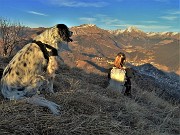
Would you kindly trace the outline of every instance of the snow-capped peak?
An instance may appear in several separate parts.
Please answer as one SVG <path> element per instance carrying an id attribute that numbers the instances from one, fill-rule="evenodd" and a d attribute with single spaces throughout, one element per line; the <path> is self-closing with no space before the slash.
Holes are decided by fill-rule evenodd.
<path id="1" fill-rule="evenodd" d="M 178 34 L 178 32 L 161 32 L 160 35 L 162 35 L 173 36 Z"/>
<path id="2" fill-rule="evenodd" d="M 115 30 L 110 30 L 108 31 L 112 34 L 116 34 L 116 35 L 124 33 L 128 33 L 126 32 L 130 33 L 133 32 L 140 33 L 144 33 L 144 32 L 140 30 L 136 27 L 135 26 L 132 26 L 128 27 L 128 28 L 123 30 L 119 29 Z"/>
<path id="3" fill-rule="evenodd" d="M 83 24 L 78 27 L 93 27 L 97 25 L 94 24 Z"/>
<path id="4" fill-rule="evenodd" d="M 132 31 L 136 32 L 140 32 L 142 31 L 137 28 L 138 27 L 133 26 L 131 26 L 127 28 L 126 31 L 128 32 L 132 32 Z"/>
<path id="5" fill-rule="evenodd" d="M 117 35 L 122 33 L 126 30 L 116 29 L 118 30 L 108 30 L 109 33 Z"/>

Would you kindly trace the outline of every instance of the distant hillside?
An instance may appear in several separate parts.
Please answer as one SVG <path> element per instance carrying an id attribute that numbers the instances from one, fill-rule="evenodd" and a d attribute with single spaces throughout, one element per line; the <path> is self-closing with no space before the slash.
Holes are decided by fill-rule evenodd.
<path id="1" fill-rule="evenodd" d="M 137 65 L 147 63 L 151 63 L 155 66 L 166 71 L 174 72 L 178 73 L 179 67 L 179 37 L 180 33 L 167 32 L 159 33 L 146 33 L 140 30 L 135 27 L 130 27 L 125 30 L 120 30 L 110 31 L 98 28 L 96 25 L 85 25 L 78 26 L 70 28 L 74 33 L 73 38 L 75 42 L 69 43 L 69 47 L 74 54 L 78 57 L 76 60 L 80 58 L 81 60 L 88 59 L 94 59 L 87 56 L 92 56 L 105 59 L 105 60 L 109 59 L 113 59 L 119 51 L 124 51 L 127 56 L 128 61 Z"/>
<path id="2" fill-rule="evenodd" d="M 139 86 L 140 86 L 144 89 L 148 90 L 151 87 L 155 87 L 154 91 L 158 96 L 162 98 L 174 100 L 176 102 L 180 103 L 180 98 L 179 100 L 180 94 L 180 76 L 176 74 L 172 73 L 167 73 L 160 70 L 153 66 L 154 65 L 149 64 L 145 64 L 140 66 L 134 67 L 133 68 L 139 75 L 140 73 L 140 76 L 136 76 L 136 78 L 138 81 Z"/>

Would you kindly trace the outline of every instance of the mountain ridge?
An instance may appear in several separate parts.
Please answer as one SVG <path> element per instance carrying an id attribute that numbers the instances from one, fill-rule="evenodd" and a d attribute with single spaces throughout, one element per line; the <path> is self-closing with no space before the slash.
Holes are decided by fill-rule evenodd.
<path id="1" fill-rule="evenodd" d="M 148 36 L 166 36 L 166 37 L 168 36 L 178 38 L 176 37 L 180 36 L 180 33 L 178 32 L 164 31 L 166 32 L 152 32 L 154 31 L 150 32 L 144 32 L 144 31 L 140 29 L 135 26 L 130 26 L 125 29 L 121 29 L 111 30 L 103 29 L 99 27 L 94 24 L 82 24 L 82 25 L 70 27 L 73 28 L 85 28 L 92 27 L 90 28 L 94 27 L 98 28 L 102 30 L 108 31 L 109 33 L 119 35 L 117 34 L 129 33 L 134 32 L 139 33 L 143 33 Z"/>
<path id="2" fill-rule="evenodd" d="M 127 60 L 130 62 L 138 64 L 150 63 L 159 68 L 166 71 L 173 72 L 180 74 L 179 69 L 179 64 L 178 60 L 179 54 L 179 45 L 178 47 L 179 41 L 179 37 L 180 33 L 167 32 L 161 33 L 146 33 L 140 30 L 135 27 L 130 27 L 124 30 L 105 30 L 100 28 L 95 25 L 87 24 L 83 24 L 85 25 L 75 26 L 71 28 L 70 28 L 74 33 L 73 37 L 74 39 L 74 43 L 70 43 L 69 47 L 70 46 L 74 45 L 78 48 L 80 46 L 79 50 L 79 54 L 81 54 L 81 52 L 86 52 L 89 56 L 91 52 L 92 53 L 91 55 L 113 59 L 118 52 L 120 51 L 124 51 L 124 52 L 127 56 Z M 167 56 L 164 52 L 168 52 L 168 58 Z"/>

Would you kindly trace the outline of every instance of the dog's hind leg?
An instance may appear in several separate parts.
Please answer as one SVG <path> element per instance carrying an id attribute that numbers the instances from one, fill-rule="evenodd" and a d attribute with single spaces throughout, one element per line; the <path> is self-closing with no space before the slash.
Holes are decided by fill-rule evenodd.
<path id="1" fill-rule="evenodd" d="M 35 95 L 30 98 L 27 98 L 26 101 L 27 102 L 31 104 L 33 104 L 41 106 L 47 107 L 51 110 L 54 115 L 59 115 L 60 113 L 60 105 L 57 104 L 51 101 L 49 101 L 43 97 L 42 97 L 38 95 Z"/>

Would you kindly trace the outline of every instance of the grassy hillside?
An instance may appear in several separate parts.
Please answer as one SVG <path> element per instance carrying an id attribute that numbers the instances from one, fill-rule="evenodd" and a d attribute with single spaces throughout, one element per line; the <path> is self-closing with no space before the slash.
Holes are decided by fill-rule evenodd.
<path id="1" fill-rule="evenodd" d="M 88 74 L 82 70 L 75 68 L 70 68 L 66 66 L 62 66 L 58 72 L 55 81 L 55 89 L 56 93 L 52 95 L 45 95 L 46 98 L 59 104 L 62 106 L 61 115 L 59 116 L 53 116 L 48 109 L 25 103 L 22 101 L 10 101 L 4 100 L 2 96 L 0 96 L 0 135 L 22 135 L 26 134 L 31 135 L 176 135 L 180 134 L 179 128 L 180 124 L 179 122 L 180 118 L 179 114 L 180 110 L 179 104 L 158 97 L 155 91 L 158 90 L 152 84 L 148 85 L 148 80 L 143 80 L 142 76 L 136 72 L 134 77 L 132 80 L 132 98 L 125 97 L 120 92 L 106 89 L 107 77 L 94 74 Z M 145 81 L 148 87 L 142 87 L 141 81 Z"/>

